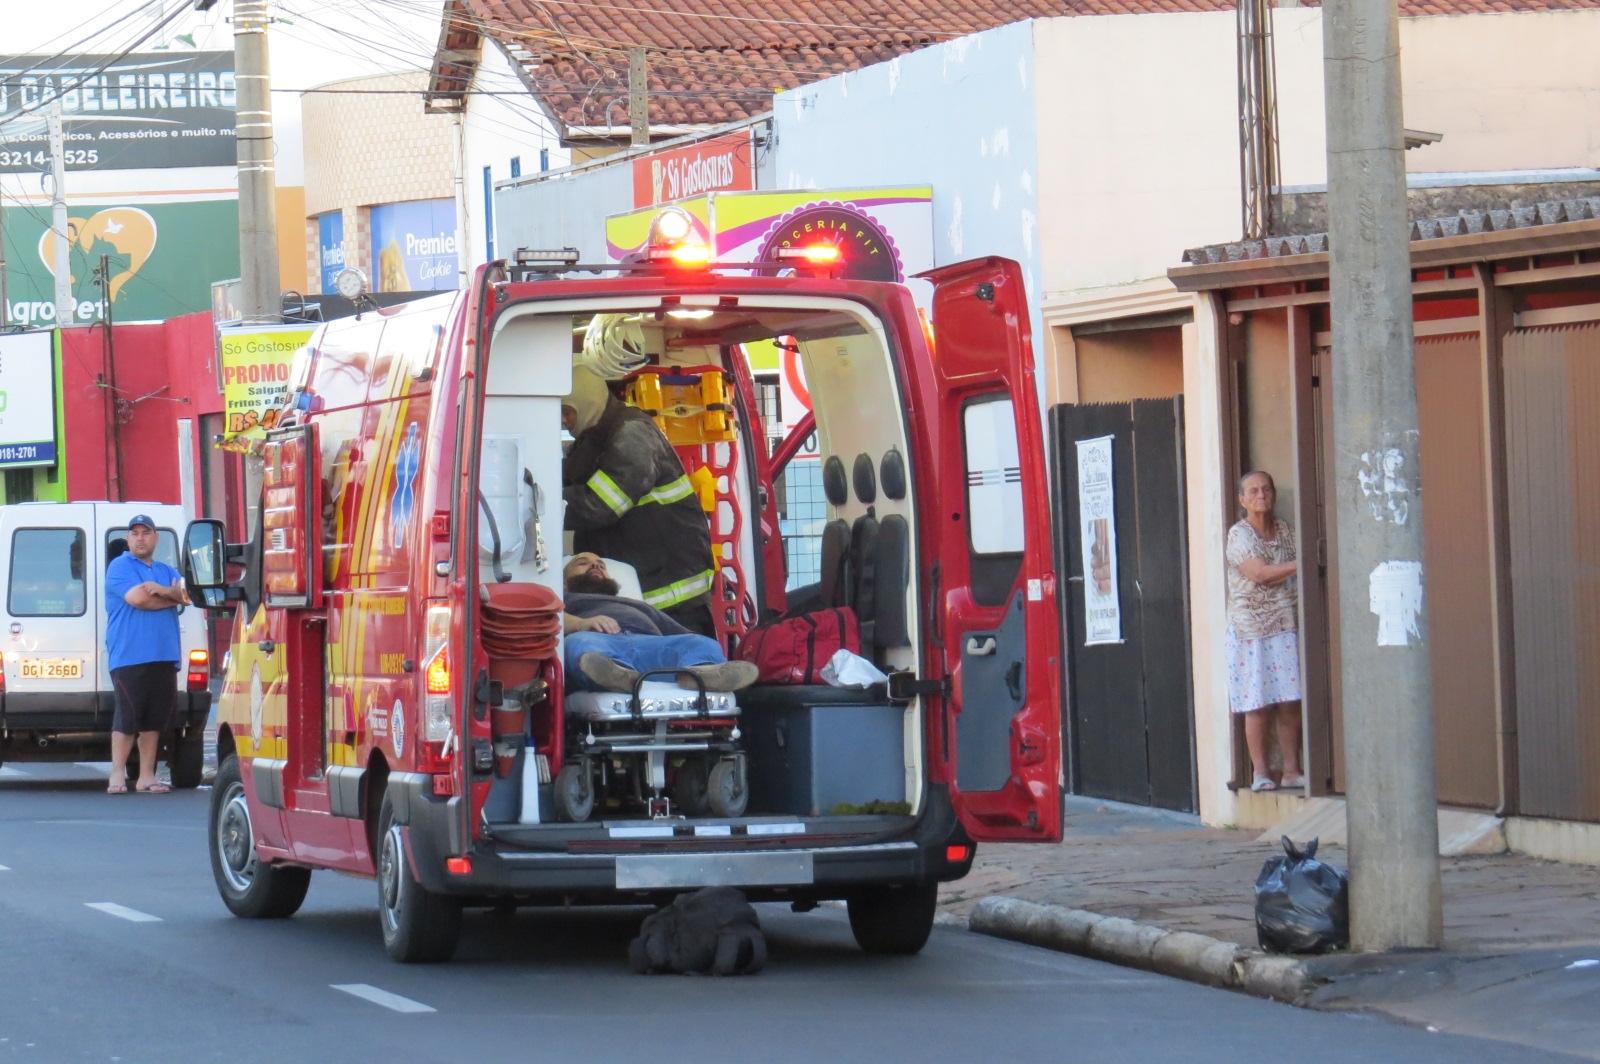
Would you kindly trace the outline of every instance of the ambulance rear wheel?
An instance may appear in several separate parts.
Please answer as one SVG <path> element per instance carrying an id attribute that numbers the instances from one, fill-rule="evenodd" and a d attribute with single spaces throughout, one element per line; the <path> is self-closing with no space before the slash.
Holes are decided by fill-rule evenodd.
<path id="1" fill-rule="evenodd" d="M 258 861 L 248 803 L 236 755 L 229 755 L 218 769 L 212 794 L 209 817 L 210 857 L 215 881 L 225 904 L 236 916 L 253 919 L 283 918 L 293 915 L 302 904 L 310 883 L 311 869 L 263 864 Z"/>
<path id="2" fill-rule="evenodd" d="M 895 888 L 875 888 L 863 891 L 847 899 L 847 911 L 853 935 L 864 952 L 885 955 L 908 955 L 918 953 L 925 945 L 931 933 L 937 904 L 938 883 L 930 882 Z"/>
<path id="3" fill-rule="evenodd" d="M 748 799 L 748 789 L 739 763 L 734 760 L 721 760 L 711 769 L 708 780 L 706 798 L 709 810 L 712 816 L 733 818 L 742 816 L 746 810 Z"/>
<path id="4" fill-rule="evenodd" d="M 592 813 L 595 802 L 595 791 L 589 779 L 587 766 L 582 764 L 567 764 L 557 773 L 553 783 L 553 798 L 558 816 L 561 820 L 578 823 L 586 821 Z"/>
<path id="5" fill-rule="evenodd" d="M 449 960 L 456 950 L 461 928 L 462 908 L 459 898 L 428 891 L 415 880 L 406 857 L 402 826 L 395 821 L 392 796 L 386 791 L 380 813 L 380 837 L 377 865 L 380 919 L 386 951 L 394 960 L 404 963 L 435 963 Z"/>

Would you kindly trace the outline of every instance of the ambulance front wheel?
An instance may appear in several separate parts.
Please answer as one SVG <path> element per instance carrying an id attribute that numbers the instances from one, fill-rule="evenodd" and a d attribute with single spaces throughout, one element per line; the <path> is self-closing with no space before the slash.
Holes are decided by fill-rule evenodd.
<path id="1" fill-rule="evenodd" d="M 386 792 L 381 806 L 377 873 L 380 919 L 385 947 L 392 959 L 404 963 L 433 963 L 449 960 L 456 950 L 461 928 L 462 907 L 459 898 L 427 891 L 413 877 L 406 855 L 402 825 L 395 820 L 392 794 Z"/>
<path id="2" fill-rule="evenodd" d="M 848 897 L 847 910 L 853 935 L 864 952 L 883 955 L 908 955 L 918 953 L 925 945 L 931 933 L 937 906 L 938 885 L 936 881 L 891 888 L 870 888 Z"/>
<path id="3" fill-rule="evenodd" d="M 230 753 L 219 767 L 213 787 L 209 818 L 210 855 L 216 885 L 228 909 L 238 917 L 256 919 L 285 918 L 296 912 L 304 900 L 311 878 L 311 869 L 263 864 L 257 860 L 249 808 L 237 758 Z"/>

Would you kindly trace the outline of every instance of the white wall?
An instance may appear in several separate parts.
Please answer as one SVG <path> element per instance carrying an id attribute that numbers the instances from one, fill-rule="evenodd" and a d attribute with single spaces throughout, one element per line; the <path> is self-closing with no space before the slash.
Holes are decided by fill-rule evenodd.
<path id="1" fill-rule="evenodd" d="M 473 87 L 476 92 L 516 93 L 508 96 L 471 95 L 464 125 L 463 173 L 461 182 L 462 228 L 464 237 L 462 265 L 469 278 L 475 266 L 487 260 L 483 170 L 489 166 L 493 181 L 503 181 L 511 176 L 511 159 L 520 157 L 522 175 L 539 172 L 541 149 L 548 149 L 551 170 L 568 164 L 569 150 L 560 147 L 551 122 L 524 88 L 504 54 L 492 42 L 484 41 L 480 66 Z M 496 257 L 505 257 L 516 249 L 503 246 L 497 238 Z"/>

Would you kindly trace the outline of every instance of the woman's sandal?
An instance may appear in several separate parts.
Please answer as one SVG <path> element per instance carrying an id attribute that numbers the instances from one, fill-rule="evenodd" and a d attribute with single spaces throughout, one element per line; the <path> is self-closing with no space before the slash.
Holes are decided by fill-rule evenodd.
<path id="1" fill-rule="evenodd" d="M 1306 781 L 1304 775 L 1299 775 L 1295 776 L 1284 776 L 1278 785 L 1279 789 L 1302 789 L 1305 785 Z"/>
<path id="2" fill-rule="evenodd" d="M 136 793 L 145 794 L 164 794 L 169 793 L 170 789 L 167 785 L 159 782 L 155 782 L 148 786 L 138 785 L 134 788 Z"/>
<path id="3" fill-rule="evenodd" d="M 120 785 L 116 784 L 108 784 L 107 793 L 113 795 L 128 794 L 128 788 L 125 783 Z"/>
<path id="4" fill-rule="evenodd" d="M 1260 792 L 1275 791 L 1279 786 L 1269 777 L 1257 777 L 1251 785 L 1250 790 L 1254 792 Z"/>

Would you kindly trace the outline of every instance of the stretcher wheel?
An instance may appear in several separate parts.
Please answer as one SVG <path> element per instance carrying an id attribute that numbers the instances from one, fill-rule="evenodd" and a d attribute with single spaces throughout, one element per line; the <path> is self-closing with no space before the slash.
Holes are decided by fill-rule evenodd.
<path id="1" fill-rule="evenodd" d="M 718 817 L 738 817 L 744 815 L 748 799 L 748 791 L 739 762 L 735 760 L 721 760 L 711 769 L 708 780 L 706 798 L 710 813 Z"/>
<path id="2" fill-rule="evenodd" d="M 557 773 L 553 782 L 553 799 L 559 819 L 571 822 L 585 822 L 594 810 L 595 794 L 588 777 L 587 766 L 579 764 L 567 764 Z"/>
<path id="3" fill-rule="evenodd" d="M 684 761 L 678 766 L 673 791 L 673 799 L 682 815 L 693 817 L 705 815 L 708 809 L 708 775 L 705 761 L 699 758 L 692 758 Z"/>

